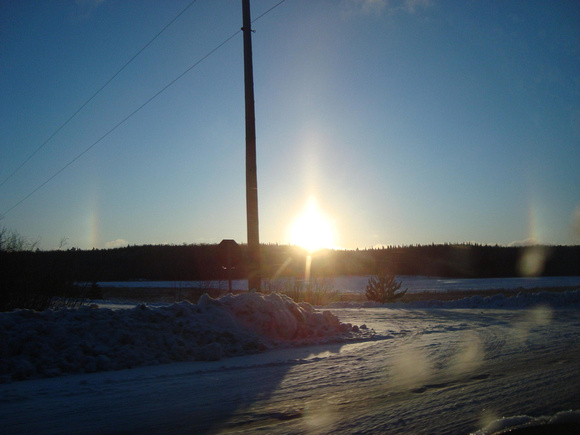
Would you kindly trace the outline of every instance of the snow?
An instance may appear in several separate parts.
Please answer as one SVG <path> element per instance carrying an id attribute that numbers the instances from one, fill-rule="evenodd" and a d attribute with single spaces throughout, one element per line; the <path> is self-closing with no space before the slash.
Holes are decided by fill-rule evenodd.
<path id="1" fill-rule="evenodd" d="M 206 295 L 202 296 L 197 305 L 186 302 L 154 308 L 142 304 L 132 309 L 114 310 L 89 306 L 81 308 L 39 312 L 20 310 L 0 315 L 0 382 L 57 376 L 63 374 L 117 370 L 147 365 L 155 365 L 178 361 L 211 360 L 257 352 L 278 347 L 325 343 L 330 341 L 364 339 L 372 336 L 372 331 L 343 323 L 328 311 L 319 312 L 307 303 L 297 304 L 285 295 L 247 293 L 238 295 L 229 295 L 217 300 Z"/>
<path id="2" fill-rule="evenodd" d="M 408 288 L 408 293 L 434 292 L 449 291 L 459 291 L 501 289 L 524 289 L 558 287 L 580 287 L 580 276 L 540 277 L 483 278 L 449 278 L 418 276 L 399 275 L 396 279 L 402 281 L 402 289 Z M 342 276 L 333 279 L 333 284 L 335 289 L 340 292 L 351 292 L 364 293 L 369 276 Z"/>
<path id="3" fill-rule="evenodd" d="M 501 289 L 523 289 L 557 287 L 569 287 L 580 286 L 580 276 L 532 277 L 486 278 L 479 279 L 453 278 L 445 278 L 401 275 L 397 276 L 397 280 L 401 280 L 404 288 L 408 288 L 408 293 L 415 293 L 428 291 L 435 292 L 451 290 L 455 291 Z M 189 288 L 200 289 L 213 288 L 228 289 L 228 280 L 210 281 L 138 281 L 99 282 L 100 287 L 127 288 L 167 288 L 184 289 Z M 347 292 L 364 293 L 369 276 L 338 276 L 331 279 L 333 289 L 342 293 Z M 248 280 L 232 280 L 232 289 L 237 290 L 248 290 Z M 286 278 L 280 278 L 275 281 L 283 288 Z"/>
<path id="4" fill-rule="evenodd" d="M 444 303 L 422 302 L 415 305 L 333 306 L 321 311 L 279 295 L 244 294 L 215 300 L 205 296 L 196 304 L 185 303 L 117 309 L 88 307 L 39 313 L 25 310 L 0 314 L 0 368 L 4 382 L 0 387 L 0 419 L 3 433 L 339 433 L 475 433 L 482 435 L 541 426 L 576 430 L 580 424 L 580 366 L 580 295 L 576 292 L 521 294 L 515 297 L 469 298 Z"/>
<path id="5" fill-rule="evenodd" d="M 454 309 L 467 308 L 490 309 L 514 309 L 530 307 L 541 305 L 547 305 L 555 308 L 560 307 L 570 308 L 575 307 L 580 307 L 580 290 L 563 292 L 544 292 L 532 293 L 520 292 L 515 296 L 507 297 L 502 294 L 498 294 L 490 297 L 483 297 L 478 295 L 450 301 L 430 300 L 407 303 L 400 302 L 384 304 L 385 307 L 394 308 L 420 309 L 431 308 Z M 384 306 L 377 302 L 336 302 L 329 305 L 332 308 L 379 307 Z"/>
<path id="6" fill-rule="evenodd" d="M 505 417 L 491 423 L 484 428 L 475 432 L 473 435 L 487 435 L 511 433 L 525 433 L 525 429 L 533 433 L 539 433 L 531 430 L 544 428 L 542 433 L 577 433 L 580 428 L 580 411 L 574 411 L 570 410 L 560 412 L 553 416 L 543 416 L 536 418 L 524 415 L 520 416 Z"/>

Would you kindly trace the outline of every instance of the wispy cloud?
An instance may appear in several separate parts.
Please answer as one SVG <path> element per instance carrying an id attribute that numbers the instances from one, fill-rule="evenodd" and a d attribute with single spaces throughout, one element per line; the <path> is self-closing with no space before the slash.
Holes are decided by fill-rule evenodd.
<path id="1" fill-rule="evenodd" d="M 388 0 L 355 0 L 355 4 L 356 2 L 360 8 L 361 12 L 365 14 L 380 14 L 385 10 L 388 5 Z"/>
<path id="2" fill-rule="evenodd" d="M 400 9 L 412 14 L 421 10 L 429 8 L 432 4 L 432 0 L 403 0 Z"/>
<path id="3" fill-rule="evenodd" d="M 93 12 L 97 8 L 108 0 L 75 0 L 77 8 L 76 12 L 74 14 L 74 18 L 77 20 L 83 20 L 89 18 Z"/>
<path id="4" fill-rule="evenodd" d="M 344 0 L 342 3 L 342 8 L 345 15 L 377 15 L 403 13 L 413 14 L 419 12 L 424 9 L 426 9 L 432 5 L 432 0 Z"/>
<path id="5" fill-rule="evenodd" d="M 105 2 L 107 0 L 76 0 L 76 4 L 83 7 L 96 7 Z"/>
<path id="6" fill-rule="evenodd" d="M 523 247 L 534 246 L 539 244 L 538 240 L 532 237 L 523 240 L 513 241 L 508 244 L 509 247 Z"/>
<path id="7" fill-rule="evenodd" d="M 105 243 L 105 248 L 108 249 L 123 247 L 127 246 L 129 243 L 127 240 L 123 239 L 115 239 L 117 240 L 110 241 Z"/>

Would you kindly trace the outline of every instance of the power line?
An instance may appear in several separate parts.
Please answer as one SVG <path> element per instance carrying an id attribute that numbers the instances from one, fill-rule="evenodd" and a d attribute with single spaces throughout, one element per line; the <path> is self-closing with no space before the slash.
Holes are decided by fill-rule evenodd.
<path id="1" fill-rule="evenodd" d="M 285 2 L 285 0 L 281 0 L 281 1 L 263 13 L 256 18 L 251 21 L 253 23 L 260 19 L 261 18 L 266 15 L 279 6 L 283 3 Z"/>
<path id="2" fill-rule="evenodd" d="M 3 217 L 29 198 L 73 164 L 114 131 L 136 114 L 147 105 L 188 73 L 206 59 L 226 44 L 236 36 L 243 31 L 242 29 L 238 30 L 201 58 L 179 75 L 123 119 L 103 135 L 66 164 L 60 169 L 34 189 L 28 194 L 4 212 L 0 217 Z M 286 1 L 282 0 L 252 21 L 252 24 L 267 14 Z"/>
<path id="3" fill-rule="evenodd" d="M 143 108 L 180 79 L 200 63 L 228 42 L 236 36 L 242 30 L 238 30 L 219 45 L 191 66 L 150 98 L 144 103 L 127 116 L 113 127 L 110 130 L 89 146 L 59 170 L 22 199 L 5 212 L 4 212 L 2 216 L 7 214 L 47 184 L 94 147 Z"/>
<path id="4" fill-rule="evenodd" d="M 0 188 L 10 179 L 25 165 L 56 135 L 79 113 L 104 89 L 130 64 L 165 31 L 169 27 L 194 4 L 198 0 L 193 0 L 167 24 L 146 44 L 134 55 L 110 78 L 86 101 L 62 124 L 31 154 L 9 175 L 0 183 Z"/>

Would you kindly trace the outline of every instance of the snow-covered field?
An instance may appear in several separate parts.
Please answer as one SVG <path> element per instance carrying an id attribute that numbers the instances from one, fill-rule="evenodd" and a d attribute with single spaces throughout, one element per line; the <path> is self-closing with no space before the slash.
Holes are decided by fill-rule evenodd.
<path id="1" fill-rule="evenodd" d="M 403 282 L 403 289 L 408 288 L 409 293 L 414 293 L 427 291 L 436 292 L 440 291 L 500 289 L 516 289 L 521 288 L 525 289 L 538 288 L 580 286 L 580 276 L 544 277 L 489 278 L 482 279 L 444 278 L 417 276 L 398 276 L 397 279 Z M 98 283 L 103 287 L 126 288 L 136 287 L 143 288 L 173 288 L 177 289 L 190 288 L 215 288 L 228 289 L 228 283 L 225 279 L 221 281 L 134 281 L 102 282 Z M 331 278 L 330 282 L 333 289 L 340 292 L 364 293 L 369 276 L 340 276 Z M 247 290 L 248 286 L 247 280 L 232 280 L 232 286 L 233 290 Z M 283 278 L 278 280 L 281 284 L 285 282 Z"/>
<path id="2" fill-rule="evenodd" d="M 205 298 L 196 306 L 186 303 L 154 308 L 142 306 L 118 310 L 95 308 L 39 313 L 25 311 L 0 314 L 0 368 L 5 383 L 0 384 L 0 419 L 3 433 L 332 433 L 493 433 L 515 425 L 552 424 L 551 428 L 579 430 L 580 418 L 580 404 L 580 290 L 562 293 L 522 294 L 515 298 L 474 298 L 442 304 L 435 302 L 390 307 L 366 306 L 332 307 L 329 314 L 278 296 L 242 295 L 215 301 Z"/>

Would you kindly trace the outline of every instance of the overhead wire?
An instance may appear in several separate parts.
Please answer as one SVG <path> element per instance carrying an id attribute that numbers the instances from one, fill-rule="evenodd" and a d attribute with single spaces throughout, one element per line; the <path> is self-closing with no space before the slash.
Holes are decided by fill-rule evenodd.
<path id="1" fill-rule="evenodd" d="M 0 183 L 0 188 L 19 171 L 24 166 L 55 136 L 73 119 L 99 94 L 130 64 L 146 49 L 182 15 L 198 0 L 193 0 L 167 24 L 146 44 L 134 55 L 116 72 L 87 100 L 62 124 L 32 153 L 15 169 L 3 180 Z"/>
<path id="2" fill-rule="evenodd" d="M 279 6 L 286 1 L 284 0 L 282 0 L 280 1 L 269 9 L 251 21 L 253 23 L 257 21 L 261 18 L 266 15 Z"/>
<path id="3" fill-rule="evenodd" d="M 3 217 L 47 184 L 55 178 L 89 151 L 137 113 L 157 97 L 171 86 L 204 60 L 236 36 L 242 30 L 238 30 L 219 45 L 191 66 L 150 98 L 109 130 L 60 169 L 31 192 L 2 214 Z"/>
<path id="4" fill-rule="evenodd" d="M 6 215 L 25 201 L 50 182 L 78 160 L 103 140 L 147 105 L 188 73 L 235 37 L 243 30 L 239 29 L 214 48 L 171 81 L 151 97 L 109 130 L 75 157 L 71 160 L 55 173 L 43 182 L 24 197 L 0 215 L 1 218 Z M 282 0 L 253 20 L 252 24 L 286 1 Z M 188 7 L 191 6 L 192 2 Z"/>

